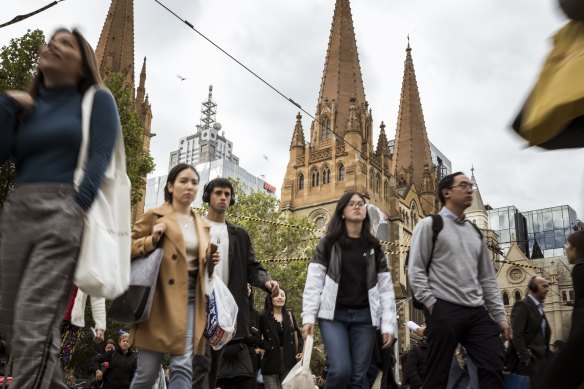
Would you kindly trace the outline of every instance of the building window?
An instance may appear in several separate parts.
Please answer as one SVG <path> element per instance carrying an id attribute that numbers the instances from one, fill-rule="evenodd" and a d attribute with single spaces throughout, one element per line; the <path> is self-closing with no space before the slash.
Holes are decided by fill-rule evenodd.
<path id="1" fill-rule="evenodd" d="M 502 296 L 503 304 L 505 305 L 509 305 L 509 296 L 507 292 L 505 291 L 503 291 Z"/>
<path id="2" fill-rule="evenodd" d="M 323 185 L 326 184 L 330 183 L 330 170 L 326 164 L 323 168 L 322 175 L 322 181 Z"/>
<path id="3" fill-rule="evenodd" d="M 300 173 L 298 176 L 298 189 L 299 191 L 304 189 L 304 178 L 303 173 Z"/>
<path id="4" fill-rule="evenodd" d="M 317 170 L 313 170 L 312 172 L 311 179 L 311 186 L 313 187 L 317 187 L 319 184 L 319 173 Z"/>
<path id="5" fill-rule="evenodd" d="M 345 169 L 343 164 L 341 162 L 338 167 L 338 181 L 344 181 L 345 177 Z"/>
<path id="6" fill-rule="evenodd" d="M 385 200 L 389 200 L 389 185 L 387 180 L 385 180 L 384 183 L 384 196 Z"/>
<path id="7" fill-rule="evenodd" d="M 375 189 L 376 193 L 381 193 L 381 176 L 379 172 L 376 176 L 375 187 Z"/>
<path id="8" fill-rule="evenodd" d="M 572 290 L 571 289 L 568 293 L 569 297 L 569 301 L 574 301 L 574 291 Z"/>
<path id="9" fill-rule="evenodd" d="M 331 139 L 330 120 L 327 116 L 322 119 L 321 126 L 321 141 L 323 141 Z"/>
<path id="10" fill-rule="evenodd" d="M 567 300 L 568 302 L 568 296 L 566 291 L 562 291 L 562 301 L 566 302 Z"/>
<path id="11" fill-rule="evenodd" d="M 516 303 L 518 301 L 522 299 L 520 291 L 516 290 L 514 293 L 514 297 Z"/>
<path id="12" fill-rule="evenodd" d="M 374 187 L 374 182 L 375 178 L 373 169 L 371 169 L 370 172 L 369 178 L 370 178 L 369 182 L 369 186 L 372 190 Z"/>
<path id="13" fill-rule="evenodd" d="M 324 226 L 325 228 L 326 220 L 324 217 L 320 216 L 315 220 L 315 224 L 317 228 L 318 229 L 322 229 Z"/>

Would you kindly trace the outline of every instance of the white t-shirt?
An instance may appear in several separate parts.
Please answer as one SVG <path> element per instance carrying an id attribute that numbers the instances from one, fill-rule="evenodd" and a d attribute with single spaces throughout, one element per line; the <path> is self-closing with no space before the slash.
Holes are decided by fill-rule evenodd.
<path id="1" fill-rule="evenodd" d="M 207 219 L 211 227 L 210 231 L 211 239 L 210 243 L 215 243 L 218 247 L 218 251 L 220 254 L 220 262 L 215 266 L 214 271 L 223 282 L 226 285 L 228 285 L 229 277 L 229 237 L 226 222 L 215 222 Z"/>

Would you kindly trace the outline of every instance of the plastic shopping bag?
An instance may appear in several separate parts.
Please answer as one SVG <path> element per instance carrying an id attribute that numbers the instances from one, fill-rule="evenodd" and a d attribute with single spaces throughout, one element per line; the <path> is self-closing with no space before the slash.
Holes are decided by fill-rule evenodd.
<path id="1" fill-rule="evenodd" d="M 294 366 L 285 378 L 282 384 L 282 389 L 315 389 L 315 385 L 310 367 L 310 363 L 313 344 L 313 335 L 308 335 L 304 344 L 302 359 Z"/>
<path id="2" fill-rule="evenodd" d="M 229 290 L 217 275 L 214 274 L 210 277 L 205 277 L 207 281 L 205 298 L 206 302 L 206 308 L 207 322 L 204 334 L 210 346 L 215 350 L 220 349 L 232 339 L 235 335 L 238 310 L 237 304 Z"/>

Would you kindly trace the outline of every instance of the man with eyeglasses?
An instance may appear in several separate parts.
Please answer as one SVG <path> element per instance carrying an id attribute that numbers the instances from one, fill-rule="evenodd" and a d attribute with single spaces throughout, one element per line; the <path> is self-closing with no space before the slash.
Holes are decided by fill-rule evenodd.
<path id="1" fill-rule="evenodd" d="M 450 364 L 457 345 L 462 344 L 477 367 L 480 388 L 503 388 L 503 347 L 500 334 L 506 340 L 511 338 L 511 329 L 507 321 L 494 270 L 487 247 L 476 227 L 465 218 L 464 211 L 471 205 L 473 189 L 469 178 L 460 171 L 443 178 L 439 183 L 438 196 L 444 206 L 439 213 L 443 225 L 434 243 L 433 220 L 430 216 L 422 220 L 413 231 L 408 272 L 409 283 L 417 300 L 424 305 L 427 328 L 425 334 L 428 339 L 428 364 L 424 384 L 424 388 L 446 388 Z"/>

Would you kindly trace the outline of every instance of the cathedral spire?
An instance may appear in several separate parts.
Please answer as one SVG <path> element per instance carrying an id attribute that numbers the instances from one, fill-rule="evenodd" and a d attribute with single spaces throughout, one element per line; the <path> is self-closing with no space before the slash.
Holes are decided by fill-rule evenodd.
<path id="1" fill-rule="evenodd" d="M 146 57 L 144 57 L 142 68 L 140 74 L 140 78 L 139 85 L 137 89 L 136 104 L 141 104 L 145 101 L 146 97 L 145 87 L 146 77 Z"/>
<path id="2" fill-rule="evenodd" d="M 331 123 L 333 131 L 340 136 L 344 135 L 349 117 L 349 109 L 351 105 L 351 97 L 355 97 L 355 105 L 359 108 L 365 105 L 366 101 L 357 48 L 349 0 L 336 0 L 336 2 L 327 51 L 321 84 L 317 106 L 320 111 L 329 102 L 335 102 L 336 112 L 332 112 L 335 117 L 334 123 Z M 318 111 L 316 115 L 317 119 L 322 112 Z"/>
<path id="3" fill-rule="evenodd" d="M 120 72 L 125 75 L 125 84 L 134 92 L 134 25 L 133 0 L 112 0 L 96 49 L 96 54 L 103 79 L 107 78 L 111 73 Z"/>
<path id="4" fill-rule="evenodd" d="M 385 125 L 383 121 L 382 122 L 380 126 L 380 132 L 377 145 L 376 151 L 376 155 L 379 156 L 389 157 L 390 156 L 389 151 L 389 146 L 387 138 L 385 131 Z"/>
<path id="5" fill-rule="evenodd" d="M 408 44 L 406 50 L 406 56 L 397 125 L 392 163 L 392 172 L 399 180 L 411 175 L 412 182 L 419 192 L 423 191 L 424 186 L 428 187 L 428 169 L 433 173 L 430 146 L 426 130 L 420 97 L 417 84 L 411 52 L 411 48 L 408 35 Z"/>
<path id="6" fill-rule="evenodd" d="M 301 121 L 302 117 L 302 116 L 299 111 L 296 117 L 296 122 L 294 130 L 290 147 L 300 147 L 304 148 L 305 144 L 305 139 Z"/>

